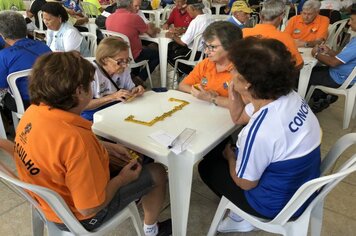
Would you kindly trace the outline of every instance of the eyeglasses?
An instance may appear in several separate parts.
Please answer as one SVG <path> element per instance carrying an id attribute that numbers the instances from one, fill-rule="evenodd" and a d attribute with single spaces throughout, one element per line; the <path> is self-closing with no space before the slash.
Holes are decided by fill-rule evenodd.
<path id="1" fill-rule="evenodd" d="M 109 58 L 116 62 L 116 64 L 120 66 L 124 66 L 129 65 L 132 60 L 131 58 L 122 59 L 118 59 L 116 60 L 112 58 Z"/>
<path id="2" fill-rule="evenodd" d="M 212 51 L 216 51 L 216 50 L 219 46 L 223 46 L 221 45 L 209 45 L 204 42 L 203 41 L 203 46 L 205 50 Z"/>

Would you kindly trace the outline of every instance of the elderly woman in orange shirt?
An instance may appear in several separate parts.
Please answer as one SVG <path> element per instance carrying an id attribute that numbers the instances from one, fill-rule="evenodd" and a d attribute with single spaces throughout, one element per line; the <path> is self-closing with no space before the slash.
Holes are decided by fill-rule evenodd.
<path id="1" fill-rule="evenodd" d="M 242 33 L 239 27 L 236 26 L 229 22 L 223 21 L 219 21 L 211 24 L 207 27 L 203 34 L 206 58 L 195 66 L 193 70 L 179 85 L 179 90 L 185 92 L 190 93 L 199 99 L 207 101 L 219 106 L 228 107 L 228 86 L 232 78 L 230 72 L 233 68 L 233 67 L 228 57 L 228 53 L 227 51 L 230 45 L 235 41 L 242 38 Z"/>

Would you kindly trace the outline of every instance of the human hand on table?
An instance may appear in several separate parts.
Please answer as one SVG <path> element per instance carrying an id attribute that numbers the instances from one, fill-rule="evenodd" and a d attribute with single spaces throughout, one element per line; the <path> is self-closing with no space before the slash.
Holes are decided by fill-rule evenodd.
<path id="1" fill-rule="evenodd" d="M 215 91 L 208 91 L 204 90 L 203 86 L 200 84 L 198 85 L 193 85 L 191 88 L 191 94 L 199 99 L 204 100 L 210 102 L 213 97 L 217 97 L 219 94 Z"/>
<path id="2" fill-rule="evenodd" d="M 141 96 L 145 91 L 146 90 L 142 87 L 144 86 L 138 85 L 140 86 L 134 87 L 131 91 L 131 93 L 133 97 Z"/>
<path id="3" fill-rule="evenodd" d="M 111 97 L 114 101 L 118 101 L 125 102 L 128 98 L 132 97 L 132 92 L 124 89 L 120 89 L 120 90 L 110 95 L 107 96 L 111 96 Z"/>

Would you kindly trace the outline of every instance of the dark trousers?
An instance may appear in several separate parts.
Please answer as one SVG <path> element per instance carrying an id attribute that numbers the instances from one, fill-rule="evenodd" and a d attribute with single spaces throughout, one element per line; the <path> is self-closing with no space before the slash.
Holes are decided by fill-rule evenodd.
<path id="1" fill-rule="evenodd" d="M 340 85 L 335 82 L 331 77 L 329 73 L 329 67 L 325 66 L 318 66 L 313 68 L 310 78 L 308 88 L 308 90 L 311 85 L 320 85 L 334 88 L 338 88 Z M 327 95 L 327 94 L 322 91 L 318 89 L 316 89 L 313 94 L 312 97 L 314 101 L 316 101 L 320 99 L 325 99 Z"/>
<path id="2" fill-rule="evenodd" d="M 179 59 L 188 60 L 191 54 L 191 49 L 185 46 L 180 45 L 175 42 L 171 42 L 168 46 L 168 62 L 173 68 L 175 65 L 175 61 Z M 179 63 L 178 66 L 178 72 L 181 74 L 189 74 L 193 69 L 192 67 L 181 63 Z M 197 51 L 195 58 L 195 60 L 198 60 L 201 54 L 201 52 Z"/>
<path id="3" fill-rule="evenodd" d="M 138 62 L 145 60 L 149 60 L 148 61 L 149 68 L 151 73 L 155 70 L 156 67 L 159 63 L 159 55 L 158 50 L 157 50 L 150 48 L 143 48 L 141 52 L 137 58 L 135 58 L 135 61 Z M 148 77 L 147 71 L 145 67 L 144 69 L 138 68 L 134 68 L 132 71 L 133 74 L 140 77 L 142 80 L 146 81 L 146 80 Z"/>
<path id="4" fill-rule="evenodd" d="M 237 186 L 231 177 L 229 172 L 229 168 L 228 163 L 224 158 L 222 154 L 223 151 L 227 142 L 231 142 L 228 139 L 221 143 L 204 157 L 204 159 L 199 163 L 198 168 L 200 176 L 204 182 L 218 197 L 224 196 L 245 212 L 262 218 L 266 218 L 250 206 L 244 194 L 244 190 Z"/>

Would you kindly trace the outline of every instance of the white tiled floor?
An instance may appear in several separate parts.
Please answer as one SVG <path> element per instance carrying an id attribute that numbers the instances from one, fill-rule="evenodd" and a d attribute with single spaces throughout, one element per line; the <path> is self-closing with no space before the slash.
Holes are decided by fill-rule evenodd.
<path id="1" fill-rule="evenodd" d="M 323 236 L 352 236 L 356 235 L 356 172 L 341 182 L 329 195 L 326 200 L 322 233 Z M 22 236 L 31 235 L 30 216 L 29 205 L 5 185 L 0 182 L 0 235 L 9 236 Z M 195 170 L 194 174 L 188 228 L 188 236 L 201 236 L 206 235 L 218 204 L 219 200 L 203 183 Z M 352 120 L 349 129 L 342 131 L 343 105 L 344 99 L 340 98 L 336 103 L 317 115 L 323 130 L 322 152 L 324 156 L 330 147 L 338 138 L 347 133 L 356 132 L 356 121 Z M 130 221 L 123 224 L 114 232 L 108 235 L 115 236 L 131 236 L 135 235 Z M 254 235 L 263 236 L 272 234 L 260 231 L 256 231 L 248 233 L 226 234 L 230 236 L 247 235 Z M 166 207 L 162 212 L 161 219 L 167 219 L 170 215 L 169 200 L 167 199 Z M 356 152 L 356 146 L 346 151 L 342 159 L 346 159 Z M 2 161 L 7 156 L 2 152 L 0 152 L 0 157 Z"/>

